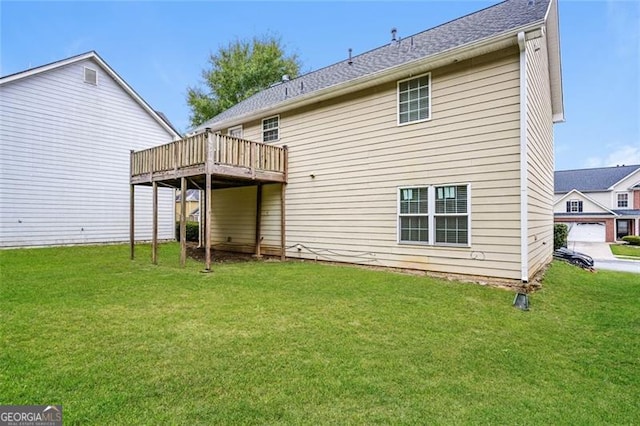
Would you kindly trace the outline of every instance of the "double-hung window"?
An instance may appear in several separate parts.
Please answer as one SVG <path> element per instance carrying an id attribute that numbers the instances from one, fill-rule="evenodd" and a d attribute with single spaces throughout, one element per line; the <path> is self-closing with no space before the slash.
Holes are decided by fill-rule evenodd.
<path id="1" fill-rule="evenodd" d="M 429 243 L 428 226 L 429 221 L 428 210 L 428 187 L 409 187 L 400 189 L 399 208 L 400 241 L 411 242 L 420 242 Z"/>
<path id="2" fill-rule="evenodd" d="M 262 120 L 263 142 L 277 141 L 279 138 L 279 116 L 276 116 L 268 118 Z"/>
<path id="3" fill-rule="evenodd" d="M 435 187 L 436 196 L 435 201 L 435 242 L 446 244 L 460 244 L 464 245 L 468 244 L 468 224 L 469 220 L 468 209 L 468 191 L 466 185 L 456 185 L 454 186 L 441 186 Z"/>
<path id="4" fill-rule="evenodd" d="M 403 243 L 420 243 L 434 245 L 457 245 L 468 246 L 470 242 L 470 196 L 469 185 L 448 185 L 444 186 L 399 187 L 398 204 L 398 242 Z"/>
<path id="5" fill-rule="evenodd" d="M 431 81 L 430 74 L 425 74 L 414 78 L 403 80 L 398 82 L 398 124 L 402 125 L 414 122 L 424 121 L 431 118 Z"/>
<path id="6" fill-rule="evenodd" d="M 628 208 L 628 193 L 618 193 L 617 196 L 617 208 Z"/>

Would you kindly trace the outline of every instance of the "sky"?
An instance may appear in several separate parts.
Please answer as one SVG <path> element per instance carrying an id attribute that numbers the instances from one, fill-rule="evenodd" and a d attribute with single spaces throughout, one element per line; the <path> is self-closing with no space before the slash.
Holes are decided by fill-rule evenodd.
<path id="1" fill-rule="evenodd" d="M 13 1 L 0 0 L 0 75 L 6 75 L 94 50 L 139 94 L 155 109 L 163 112 L 180 132 L 188 131 L 190 111 L 185 99 L 188 87 L 202 85 L 202 70 L 207 67 L 209 56 L 235 39 L 247 40 L 255 36 L 272 35 L 280 37 L 288 53 L 296 53 L 303 63 L 302 71 L 307 72 L 347 59 L 349 47 L 356 55 L 390 42 L 390 29 L 395 27 L 403 38 L 497 3 L 483 0 L 459 1 L 417 1 L 401 2 L 379 1 L 286 1 L 282 2 L 156 1 L 63 2 Z M 559 5 L 564 102 L 566 123 L 555 124 L 556 170 L 640 164 L 640 0 L 577 1 L 560 0 Z"/>

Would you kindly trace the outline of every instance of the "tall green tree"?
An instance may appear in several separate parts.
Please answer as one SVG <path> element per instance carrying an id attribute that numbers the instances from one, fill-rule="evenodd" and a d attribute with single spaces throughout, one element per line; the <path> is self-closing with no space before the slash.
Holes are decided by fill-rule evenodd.
<path id="1" fill-rule="evenodd" d="M 236 40 L 221 48 L 209 57 L 209 67 L 203 70 L 202 75 L 207 88 L 197 87 L 189 87 L 187 101 L 191 109 L 190 121 L 193 126 L 197 126 L 239 102 L 281 80 L 283 75 L 289 75 L 292 79 L 298 75 L 301 65 L 297 55 L 293 54 L 287 55 L 279 37 L 265 36 L 260 38 L 254 38 L 250 41 Z"/>

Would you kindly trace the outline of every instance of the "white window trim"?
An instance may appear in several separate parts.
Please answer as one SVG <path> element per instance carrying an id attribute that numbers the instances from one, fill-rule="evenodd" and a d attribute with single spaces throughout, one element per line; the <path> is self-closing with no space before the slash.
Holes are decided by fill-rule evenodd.
<path id="1" fill-rule="evenodd" d="M 433 226 L 430 230 L 433 228 L 434 235 L 433 242 L 433 246 L 454 247 L 471 247 L 471 187 L 470 183 L 448 183 L 444 184 L 439 184 L 431 186 L 432 196 L 430 199 L 433 199 Z M 467 211 L 465 214 L 455 213 L 441 213 L 439 214 L 435 212 L 435 207 L 436 187 L 449 187 L 452 186 L 467 186 Z M 436 217 L 458 217 L 460 216 L 466 216 L 467 220 L 467 243 L 451 243 L 435 242 L 435 231 Z"/>
<path id="2" fill-rule="evenodd" d="M 83 69 L 83 82 L 90 85 L 97 86 L 98 84 L 98 73 L 97 69 L 92 68 L 84 66 Z M 88 81 L 86 77 L 87 75 L 87 70 L 89 70 L 95 73 L 95 83 Z"/>
<path id="3" fill-rule="evenodd" d="M 429 185 L 414 185 L 410 186 L 403 186 L 397 187 L 396 193 L 397 199 L 396 216 L 397 214 L 397 243 L 404 245 L 431 245 L 432 240 L 432 232 L 430 215 L 432 211 L 431 188 Z M 406 217 L 409 216 L 417 216 L 428 217 L 428 242 L 418 241 L 407 241 L 401 240 L 401 217 Z M 405 214 L 401 214 L 401 191 L 405 189 L 419 189 L 421 188 L 427 188 L 427 213 Z"/>
<path id="4" fill-rule="evenodd" d="M 432 82 L 431 73 L 429 72 L 415 76 L 413 76 L 397 81 L 396 92 L 396 112 L 397 126 L 404 126 L 424 122 L 432 120 Z M 429 113 L 427 118 L 419 120 L 411 121 L 404 123 L 400 123 L 400 84 L 407 81 L 423 77 L 425 76 L 429 76 L 428 95 L 429 99 L 428 106 Z"/>
<path id="5" fill-rule="evenodd" d="M 241 132 L 241 136 L 239 136 L 239 138 L 243 138 L 243 125 L 236 125 L 238 126 L 231 127 L 227 129 L 227 135 L 231 136 L 232 131 L 240 130 Z"/>
<path id="6" fill-rule="evenodd" d="M 571 199 L 569 200 L 568 200 L 570 204 L 570 208 L 568 212 L 569 213 L 581 213 L 580 211 L 579 204 L 582 200 L 575 199 Z M 574 202 L 575 204 L 575 211 L 573 208 Z"/>
<path id="7" fill-rule="evenodd" d="M 264 118 L 261 122 L 261 126 L 262 142 L 265 143 L 271 143 L 279 141 L 281 138 L 281 132 L 280 134 L 281 126 L 280 115 L 276 115 Z M 264 141 L 264 122 L 273 118 L 277 118 L 278 120 L 278 125 L 276 129 L 278 130 L 278 136 L 276 139 L 268 141 Z M 269 129 L 272 130 L 274 129 Z"/>
<path id="8" fill-rule="evenodd" d="M 471 183 L 445 183 L 447 184 L 417 185 L 400 186 L 396 187 L 397 206 L 396 207 L 396 219 L 397 223 L 396 230 L 397 234 L 396 239 L 397 244 L 402 245 L 430 246 L 437 247 L 468 248 L 472 247 L 472 223 L 471 218 L 472 214 L 471 203 Z M 435 221 L 436 216 L 463 216 L 463 214 L 435 214 L 435 205 L 436 187 L 446 187 L 448 186 L 467 186 L 467 211 L 466 215 L 467 219 L 468 240 L 466 244 L 446 243 L 436 243 L 435 238 Z M 426 188 L 427 188 L 427 206 L 428 214 L 406 214 L 402 216 L 428 216 L 428 242 L 412 241 L 405 241 L 401 240 L 400 201 L 400 190 L 405 189 Z"/>
<path id="9" fill-rule="evenodd" d="M 629 198 L 630 200 L 629 193 L 627 192 L 617 192 L 615 198 L 615 202 L 616 208 L 621 209 L 628 209 L 629 207 Z M 620 201 L 619 196 L 622 195 L 626 195 L 626 201 L 627 205 L 625 207 L 621 207 L 619 204 Z"/>

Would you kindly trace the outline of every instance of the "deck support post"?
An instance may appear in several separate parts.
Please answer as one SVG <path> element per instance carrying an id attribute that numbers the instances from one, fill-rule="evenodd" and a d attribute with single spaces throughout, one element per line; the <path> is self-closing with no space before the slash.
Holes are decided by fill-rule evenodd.
<path id="1" fill-rule="evenodd" d="M 212 203 L 212 183 L 211 174 L 207 172 L 206 177 L 206 189 L 205 202 L 206 206 L 205 235 L 205 269 L 208 273 L 211 269 L 211 225 Z"/>
<path id="2" fill-rule="evenodd" d="M 135 199 L 135 185 L 130 184 L 130 209 L 129 216 L 130 214 L 129 229 L 130 255 L 130 259 L 134 261 L 135 251 L 135 205 L 134 207 Z"/>
<path id="3" fill-rule="evenodd" d="M 281 207 L 281 261 L 286 261 L 286 209 L 285 211 L 286 204 L 285 200 L 286 192 L 286 187 L 288 180 L 288 146 L 284 144 L 283 149 L 283 161 L 284 181 L 281 185 L 281 195 L 280 197 Z"/>
<path id="4" fill-rule="evenodd" d="M 187 255 L 186 246 L 186 207 L 187 189 L 186 178 L 182 176 L 181 181 L 181 194 L 180 217 L 180 264 L 183 268 L 186 264 L 186 259 Z"/>
<path id="5" fill-rule="evenodd" d="M 255 257 L 260 258 L 261 256 L 261 226 L 262 204 L 262 200 L 263 184 L 259 183 L 257 186 L 256 212 L 255 240 Z"/>
<path id="6" fill-rule="evenodd" d="M 212 206 L 212 178 L 211 173 L 214 163 L 214 149 L 215 149 L 213 137 L 209 129 L 206 129 L 206 137 L 207 139 L 205 173 L 206 173 L 205 180 L 205 202 L 206 206 L 205 208 L 206 212 L 205 227 L 205 272 L 211 272 L 211 238 Z M 216 133 L 216 139 L 219 137 Z"/>
<path id="7" fill-rule="evenodd" d="M 158 186 L 156 181 L 153 181 L 152 185 L 153 191 L 153 212 L 152 235 L 152 264 L 157 265 L 158 234 Z"/>

